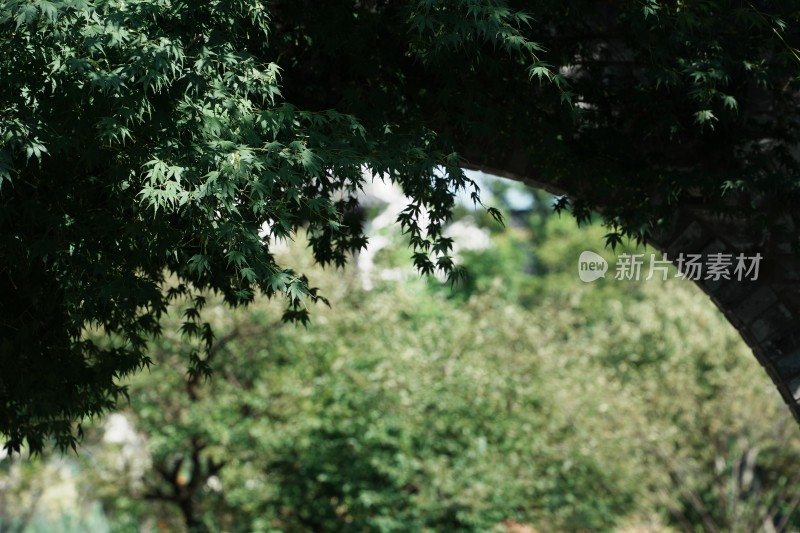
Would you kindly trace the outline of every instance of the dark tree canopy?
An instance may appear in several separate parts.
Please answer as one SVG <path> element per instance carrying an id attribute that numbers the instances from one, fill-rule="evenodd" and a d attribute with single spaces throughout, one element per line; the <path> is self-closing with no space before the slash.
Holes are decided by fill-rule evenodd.
<path id="1" fill-rule="evenodd" d="M 257 292 L 287 298 L 286 319 L 307 320 L 306 302 L 319 298 L 300 273 L 276 262 L 268 244 L 306 227 L 317 261 L 338 266 L 367 243 L 357 216 L 357 191 L 370 176 L 399 183 L 412 201 L 398 220 L 410 238 L 414 263 L 421 271 L 459 274 L 442 231 L 458 190 L 478 192 L 461 167 L 494 169 L 571 194 L 563 203 L 581 220 L 598 208 L 609 224 L 612 243 L 625 235 L 645 239 L 668 219 L 675 204 L 690 198 L 733 217 L 743 214 L 778 233 L 774 212 L 794 213 L 800 182 L 795 154 L 800 124 L 798 97 L 800 1 L 518 1 L 438 0 L 394 1 L 220 0 L 209 2 L 170 0 L 0 0 L 0 428 L 11 450 L 27 443 L 36 451 L 52 436 L 60 447 L 73 446 L 80 433 L 79 419 L 109 410 L 127 393 L 119 379 L 147 365 L 147 346 L 170 302 L 187 297 L 184 332 L 209 346 L 214 334 L 202 320 L 203 293 L 219 292 L 230 305 L 247 304 Z M 202 347 L 189 363 L 190 372 L 205 372 Z"/>

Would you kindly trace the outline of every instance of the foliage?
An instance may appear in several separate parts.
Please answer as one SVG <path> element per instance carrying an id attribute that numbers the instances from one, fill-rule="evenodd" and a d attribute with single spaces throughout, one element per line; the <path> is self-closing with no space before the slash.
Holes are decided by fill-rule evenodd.
<path id="1" fill-rule="evenodd" d="M 0 244 L 2 294 L 0 364 L 15 371 L 0 381 L 0 429 L 12 451 L 26 442 L 38 452 L 50 436 L 60 448 L 75 445 L 80 419 L 105 413 L 128 393 L 119 380 L 149 364 L 147 342 L 161 333 L 160 318 L 175 299 L 189 296 L 183 331 L 204 341 L 186 360 L 192 373 L 207 372 L 206 355 L 215 334 L 201 317 L 205 290 L 219 293 L 230 306 L 249 303 L 258 292 L 287 299 L 286 319 L 307 321 L 306 303 L 319 297 L 298 269 L 275 260 L 272 243 L 305 228 L 318 263 L 338 265 L 365 244 L 355 193 L 368 178 L 399 182 L 411 201 L 397 220 L 407 233 L 418 270 L 460 276 L 442 229 L 458 190 L 478 195 L 459 167 L 523 159 L 546 180 L 561 185 L 577 197 L 570 208 L 581 221 L 600 205 L 615 243 L 620 232 L 642 238 L 665 220 L 678 200 L 702 195 L 712 208 L 750 214 L 757 222 L 797 200 L 797 164 L 790 151 L 797 143 L 797 11 L 795 3 L 707 1 L 699 2 L 530 2 L 459 0 L 364 1 L 184 2 L 176 0 L 3 0 L 0 5 Z M 728 195 L 744 191 L 763 203 L 728 202 Z"/>
<path id="2" fill-rule="evenodd" d="M 420 530 L 487 531 L 507 518 L 577 527 L 607 528 L 622 514 L 633 495 L 621 485 L 627 474 L 604 469 L 598 456 L 576 454 L 579 438 L 568 415 L 547 398 L 553 394 L 542 359 L 525 350 L 544 342 L 537 328 L 519 336 L 526 318 L 500 302 L 497 294 L 488 294 L 459 309 L 428 300 L 420 283 L 416 293 L 399 288 L 367 297 L 351 285 L 340 288 L 350 313 L 319 311 L 312 330 L 303 333 L 281 325 L 274 307 L 254 316 L 227 317 L 216 311 L 221 340 L 211 362 L 215 378 L 198 387 L 196 397 L 188 391 L 177 339 L 164 338 L 151 374 L 130 385 L 141 390 L 131 397 L 135 426 L 147 435 L 153 466 L 138 497 L 163 501 L 173 506 L 166 516 L 180 516 L 177 488 L 201 480 L 192 494 L 198 514 L 184 524 L 202 524 L 211 530 L 310 530 L 395 531 Z M 225 462 L 217 473 L 220 489 L 210 479 L 208 466 Z M 183 459 L 179 474 L 170 477 L 174 463 Z"/>
<path id="3" fill-rule="evenodd" d="M 0 430 L 8 436 L 7 448 L 17 450 L 24 441 L 39 451 L 48 435 L 61 447 L 74 444 L 76 419 L 100 414 L 126 394 L 118 379 L 148 364 L 147 339 L 160 333 L 159 321 L 168 304 L 180 296 L 193 296 L 181 328 L 210 346 L 214 334 L 200 318 L 204 290 L 219 291 L 232 306 L 252 301 L 256 290 L 288 299 L 287 318 L 306 321 L 306 302 L 317 298 L 302 276 L 275 262 L 269 240 L 291 238 L 298 226 L 306 226 L 318 263 L 342 265 L 346 253 L 360 249 L 366 241 L 350 213 L 356 208 L 355 195 L 365 177 L 363 172 L 401 183 L 412 200 L 400 221 L 414 245 L 416 265 L 423 271 L 452 268 L 440 230 L 456 191 L 472 186 L 456 165 L 458 160 L 426 127 L 394 131 L 388 126 L 367 132 L 356 117 L 330 109 L 303 110 L 280 99 L 279 66 L 264 59 L 275 55 L 269 23 L 269 13 L 260 2 L 190 3 L 154 2 L 39 2 L 5 1 L 0 4 L 2 40 L 0 67 L 2 109 L 0 167 L 3 333 L 0 362 L 15 372 L 0 383 Z M 193 372 L 206 371 L 201 355 L 188 358 Z"/>
<path id="4" fill-rule="evenodd" d="M 781 414 L 784 406 L 767 379 L 755 379 L 760 372 L 750 352 L 718 314 L 711 311 L 707 298 L 678 280 L 628 283 L 607 278 L 587 286 L 575 283 L 575 258 L 603 233 L 597 226 L 578 234 L 565 220 L 547 216 L 542 225 L 533 209 L 529 223 L 520 231 L 495 238 L 512 242 L 464 259 L 469 271 L 481 270 L 488 279 L 476 280 L 487 288 L 493 276 L 496 286 L 517 288 L 507 295 L 537 314 L 545 304 L 553 321 L 565 314 L 577 314 L 565 320 L 573 328 L 563 334 L 565 366 L 582 367 L 574 358 L 590 357 L 592 369 L 584 369 L 585 376 L 596 376 L 605 390 L 590 395 L 590 407 L 575 410 L 586 414 L 587 435 L 594 439 L 608 438 L 607 431 L 636 443 L 612 459 L 612 463 L 635 461 L 648 472 L 638 494 L 643 516 L 648 508 L 661 510 L 675 527 L 683 531 L 793 531 L 798 528 L 796 488 L 800 482 L 791 465 L 799 459 L 792 418 Z M 526 278 L 524 284 L 508 278 L 509 262 L 519 267 L 533 262 L 540 275 Z M 519 249 L 531 249 L 536 257 L 519 260 Z M 607 250 L 601 252 L 611 263 L 614 257 Z"/>
<path id="5" fill-rule="evenodd" d="M 219 473 L 221 493 L 207 487 L 196 497 L 211 530 L 268 527 L 295 532 L 309 529 L 399 531 L 411 529 L 485 531 L 510 518 L 546 530 L 607 530 L 626 517 L 649 516 L 654 510 L 681 529 L 751 531 L 767 521 L 792 520 L 792 501 L 798 485 L 792 470 L 800 452 L 789 437 L 792 424 L 766 379 L 753 380 L 755 361 L 728 325 L 703 296 L 685 283 L 632 285 L 610 283 L 592 289 L 575 287 L 573 250 L 565 245 L 563 255 L 550 252 L 548 275 L 539 275 L 537 285 L 508 280 L 503 261 L 495 281 L 475 280 L 487 288 L 464 300 L 431 300 L 422 283 L 385 284 L 367 295 L 359 291 L 356 279 L 338 277 L 328 283 L 336 311 L 319 311 L 312 329 L 301 333 L 280 325 L 275 310 L 254 317 L 226 318 L 219 330 L 240 332 L 238 338 L 227 341 L 215 361 L 215 379 L 205 385 L 197 406 L 181 388 L 180 356 L 171 355 L 170 379 L 138 379 L 143 388 L 162 383 L 153 393 L 134 396 L 161 407 L 170 396 L 185 408 L 158 409 L 135 403 L 137 426 L 149 434 L 156 463 L 189 456 L 195 434 L 211 444 L 202 451 L 216 461 L 228 460 Z M 584 240 L 554 221 L 539 249 Z M 730 476 L 752 448 L 767 450 L 752 457 L 750 488 Z M 535 309 L 524 310 L 528 290 L 537 296 Z M 572 277 L 572 291 L 564 291 L 567 267 Z M 694 494 L 703 494 L 705 509 L 692 502 Z M 521 288 L 515 293 L 504 290 L 508 282 Z M 713 529 L 699 512 L 712 515 Z M 266 346 L 260 331 L 270 331 Z"/>
<path id="6" fill-rule="evenodd" d="M 284 259 L 314 273 L 334 307 L 318 309 L 308 329 L 282 323 L 280 307 L 261 299 L 231 314 L 220 299 L 210 299 L 206 313 L 219 337 L 211 353 L 212 380 L 186 374 L 183 362 L 194 346 L 170 326 L 154 344 L 152 369 L 131 379 L 131 404 L 125 415 L 137 432 L 122 440 L 108 438 L 120 414 L 87 432 L 78 484 L 87 500 L 101 501 L 112 531 L 130 531 L 142 526 L 169 530 L 258 531 L 501 531 L 512 523 L 533 524 L 540 531 L 608 531 L 623 523 L 671 524 L 680 531 L 755 531 L 767 524 L 782 532 L 799 528 L 796 511 L 798 449 L 792 420 L 743 343 L 706 298 L 684 280 L 626 283 L 609 278 L 585 285 L 575 275 L 576 250 L 599 241 L 600 227 L 578 232 L 570 219 L 532 213 L 505 216 L 515 231 L 495 234 L 492 248 L 461 256 L 473 276 L 468 290 L 452 293 L 425 280 L 382 281 L 363 291 L 364 271 L 315 272 L 310 257 L 293 252 Z M 402 259 L 386 255 L 378 267 L 393 269 Z M 25 494 L 25 483 L 11 483 L 6 495 Z M 519 249 L 535 249 L 534 258 L 520 258 Z M 516 267 L 533 263 L 533 276 Z M 29 479 L 53 479 L 46 470 Z M 168 320 L 180 320 L 180 304 Z"/>
<path id="7" fill-rule="evenodd" d="M 109 530 L 108 520 L 97 502 L 83 500 L 78 493 L 74 480 L 74 474 L 78 470 L 76 462 L 68 458 L 54 458 L 46 464 L 23 460 L 18 456 L 5 456 L 0 462 L 0 530 L 4 533 L 44 533 L 56 530 L 65 533 L 89 531 L 103 533 Z"/>

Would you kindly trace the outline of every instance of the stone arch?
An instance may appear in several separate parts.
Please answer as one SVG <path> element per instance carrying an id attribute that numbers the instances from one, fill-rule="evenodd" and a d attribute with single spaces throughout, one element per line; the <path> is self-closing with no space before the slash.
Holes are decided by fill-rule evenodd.
<path id="1" fill-rule="evenodd" d="M 710 298 L 740 334 L 771 378 L 795 419 L 800 423 L 800 320 L 800 257 L 793 250 L 790 241 L 783 242 L 753 231 L 747 226 L 748 220 L 731 220 L 718 216 L 699 202 L 687 201 L 678 205 L 667 228 L 647 241 L 673 261 L 680 253 L 707 254 L 718 253 L 751 254 L 757 251 L 762 255 L 758 279 L 751 281 L 722 280 L 716 281 L 704 280 L 695 282 Z M 544 190 L 553 194 L 570 196 L 570 190 L 536 177 L 539 172 L 529 166 L 522 150 L 504 153 L 500 158 L 485 155 L 476 149 L 477 156 L 466 167 L 520 182 L 530 187 Z M 775 217 L 783 220 L 791 235 L 797 235 L 791 213 L 775 213 Z"/>

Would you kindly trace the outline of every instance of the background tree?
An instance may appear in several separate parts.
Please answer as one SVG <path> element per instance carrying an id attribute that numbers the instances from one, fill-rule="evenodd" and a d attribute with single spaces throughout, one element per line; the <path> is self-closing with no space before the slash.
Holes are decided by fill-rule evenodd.
<path id="1" fill-rule="evenodd" d="M 187 356 L 192 373 L 203 373 L 214 333 L 200 317 L 204 291 L 218 291 L 230 306 L 249 303 L 257 291 L 288 299 L 287 319 L 307 320 L 305 303 L 318 297 L 298 271 L 275 260 L 269 238 L 289 238 L 304 226 L 318 263 L 340 265 L 366 242 L 355 212 L 355 193 L 369 176 L 398 182 L 411 201 L 398 220 L 408 234 L 417 268 L 457 275 L 442 228 L 451 211 L 454 192 L 473 187 L 459 166 L 480 165 L 539 180 L 576 195 L 570 209 L 582 220 L 597 206 L 612 228 L 611 243 L 627 233 L 643 239 L 666 222 L 676 205 L 701 201 L 713 211 L 744 215 L 759 228 L 768 228 L 778 245 L 791 238 L 791 213 L 797 197 L 797 164 L 790 151 L 797 142 L 796 69 L 797 9 L 793 3 L 705 1 L 689 5 L 651 0 L 612 6 L 584 1 L 534 3 L 497 1 L 299 2 L 240 0 L 218 3 L 142 0 L 120 2 L 4 0 L 0 3 L 0 252 L 1 256 L 0 365 L 14 371 L 0 380 L 0 428 L 13 451 L 26 441 L 37 451 L 51 435 L 61 448 L 75 444 L 81 418 L 110 410 L 127 392 L 118 379 L 148 365 L 147 341 L 160 333 L 160 318 L 175 297 L 193 297 L 182 330 L 203 339 L 206 347 Z"/>
<path id="2" fill-rule="evenodd" d="M 322 272 L 314 269 L 311 256 L 294 251 L 279 257 L 313 273 L 334 307 L 318 309 L 308 330 L 281 322 L 281 307 L 261 299 L 231 314 L 220 300 L 210 299 L 206 313 L 219 337 L 209 359 L 215 378 L 206 381 L 185 375 L 184 360 L 195 347 L 168 323 L 180 316 L 180 303 L 154 346 L 152 368 L 130 380 L 132 402 L 124 414 L 139 436 L 110 439 L 121 413 L 88 431 L 77 481 L 87 505 L 100 500 L 112 531 L 130 531 L 139 527 L 230 531 L 409 530 L 504 531 L 514 523 L 531 524 L 541 531 L 626 531 L 634 525 L 654 531 L 796 531 L 798 449 L 791 418 L 733 330 L 697 289 L 685 280 L 628 283 L 610 278 L 586 285 L 574 279 L 575 250 L 602 239 L 600 227 L 579 232 L 570 218 L 540 217 L 552 200 L 542 198 L 510 231 L 496 232 L 486 250 L 466 253 L 456 237 L 453 247 L 474 276 L 457 291 L 405 269 L 406 278 L 390 279 L 407 260 L 390 245 L 371 271 Z M 535 242 L 534 275 L 522 273 L 532 259 L 518 252 Z M 461 213 L 446 236 L 474 215 Z M 478 220 L 476 232 L 494 230 L 496 225 Z M 9 497 L 25 490 L 21 484 L 8 490 Z M 399 244 L 401 236 L 381 234 Z M 368 272 L 372 289 L 363 290 Z"/>

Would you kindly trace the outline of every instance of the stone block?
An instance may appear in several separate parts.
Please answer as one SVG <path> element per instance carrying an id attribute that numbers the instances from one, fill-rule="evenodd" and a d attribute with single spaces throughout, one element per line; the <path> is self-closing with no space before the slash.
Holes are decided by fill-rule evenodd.
<path id="1" fill-rule="evenodd" d="M 717 293 L 722 289 L 725 284 L 723 279 L 717 280 L 707 279 L 709 280 L 704 279 L 699 281 L 702 286 L 708 293 L 712 293 L 716 296 Z"/>
<path id="2" fill-rule="evenodd" d="M 791 325 L 793 317 L 791 311 L 783 305 L 779 304 L 770 308 L 750 324 L 749 329 L 756 340 L 760 342 L 776 335 Z"/>
<path id="3" fill-rule="evenodd" d="M 772 365 L 779 374 L 783 382 L 800 377 L 800 350 L 787 354 L 777 359 L 772 359 Z"/>
<path id="4" fill-rule="evenodd" d="M 779 257 L 775 274 L 778 281 L 796 281 L 800 282 L 800 257 L 792 255 L 786 255 Z"/>
<path id="5" fill-rule="evenodd" d="M 667 250 L 670 258 L 677 258 L 679 253 L 694 252 L 703 248 L 711 236 L 699 222 L 693 220 L 668 247 Z"/>
<path id="6" fill-rule="evenodd" d="M 721 306 L 733 306 L 741 302 L 751 294 L 753 290 L 752 282 L 744 282 L 724 280 L 720 282 L 722 284 L 720 289 L 715 291 L 714 298 Z"/>
<path id="7" fill-rule="evenodd" d="M 778 335 L 760 343 L 762 350 L 770 356 L 770 358 L 775 359 L 800 349 L 800 331 L 796 328 L 791 328 L 781 331 Z"/>
<path id="8" fill-rule="evenodd" d="M 790 393 L 795 401 L 800 400 L 800 377 L 797 377 L 788 382 L 786 385 Z"/>
<path id="9" fill-rule="evenodd" d="M 748 324 L 755 318 L 777 301 L 777 297 L 773 291 L 767 286 L 761 286 L 743 301 L 733 309 L 734 313 L 743 323 Z"/>
<path id="10" fill-rule="evenodd" d="M 728 248 L 721 240 L 715 239 L 703 249 L 701 252 L 705 259 L 710 254 L 722 253 Z"/>

